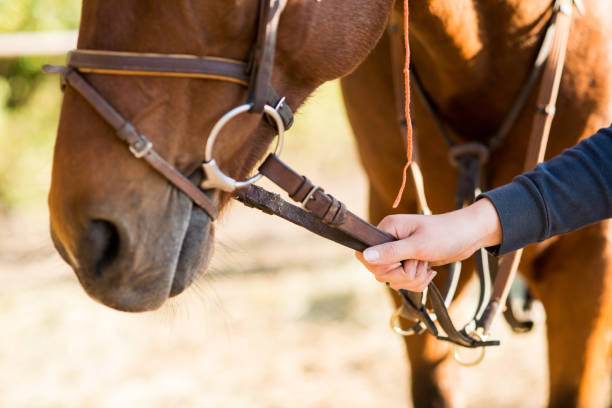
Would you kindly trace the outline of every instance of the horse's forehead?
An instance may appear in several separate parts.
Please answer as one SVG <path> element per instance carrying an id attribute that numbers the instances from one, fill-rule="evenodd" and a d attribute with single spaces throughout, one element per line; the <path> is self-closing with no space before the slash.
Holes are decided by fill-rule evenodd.
<path id="1" fill-rule="evenodd" d="M 137 52 L 180 53 L 200 55 L 221 55 L 228 58 L 242 59 L 246 57 L 256 31 L 256 24 L 258 13 L 258 0 L 182 0 L 158 2 L 152 2 L 144 0 L 125 2 L 117 0 L 84 0 L 79 41 L 79 48 Z"/>

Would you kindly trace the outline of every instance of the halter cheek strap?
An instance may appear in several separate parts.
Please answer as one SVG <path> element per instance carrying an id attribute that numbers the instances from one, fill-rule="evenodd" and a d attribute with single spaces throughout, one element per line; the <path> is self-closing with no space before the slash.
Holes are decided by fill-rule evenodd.
<path id="1" fill-rule="evenodd" d="M 114 130 L 117 137 L 128 145 L 129 149 L 135 157 L 144 160 L 176 187 L 188 196 L 207 213 L 212 220 L 216 219 L 218 215 L 218 208 L 207 195 L 156 152 L 151 142 L 145 136 L 138 133 L 133 125 L 114 109 L 81 75 L 72 68 L 46 66 L 42 69 L 47 73 L 57 73 L 61 75 L 63 84 L 70 86 L 80 94 L 92 107 Z"/>

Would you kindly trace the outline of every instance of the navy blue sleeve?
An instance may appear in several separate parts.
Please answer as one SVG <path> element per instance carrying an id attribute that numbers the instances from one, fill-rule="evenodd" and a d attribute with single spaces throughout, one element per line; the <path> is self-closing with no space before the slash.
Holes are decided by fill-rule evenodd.
<path id="1" fill-rule="evenodd" d="M 499 216 L 502 229 L 502 243 L 500 247 L 490 249 L 498 255 L 502 255 L 533 243 L 541 241 L 556 235 L 566 233 L 596 222 L 612 217 L 612 126 L 601 130 L 572 148 L 566 150 L 560 155 L 537 166 L 534 170 L 517 177 L 510 183 L 483 194 L 479 197 L 486 197 L 493 203 Z"/>

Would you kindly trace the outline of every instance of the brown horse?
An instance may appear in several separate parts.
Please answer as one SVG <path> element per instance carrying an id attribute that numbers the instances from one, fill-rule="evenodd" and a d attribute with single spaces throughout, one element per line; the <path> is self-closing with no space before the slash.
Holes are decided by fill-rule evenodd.
<path id="1" fill-rule="evenodd" d="M 215 229 L 206 214 L 141 161 L 135 160 L 106 124 L 77 93 L 68 86 L 62 108 L 49 198 L 52 236 L 60 254 L 72 266 L 87 293 L 104 304 L 124 311 L 150 311 L 184 290 L 208 266 Z M 383 35 L 391 12 L 402 12 L 391 0 L 289 0 L 280 22 L 273 86 L 296 108 L 323 82 L 353 73 L 342 81 L 346 102 L 370 183 L 370 217 L 375 222 L 389 212 L 404 160 L 404 146 L 397 122 L 389 36 Z M 457 141 L 484 140 L 495 130 L 529 69 L 551 9 L 549 0 L 487 2 L 479 0 L 429 0 L 412 2 L 410 30 L 414 64 Z M 551 406 L 603 406 L 609 370 L 612 255 L 605 223 L 537 246 L 528 251 L 521 269 L 548 312 Z M 84 0 L 78 48 L 84 49 L 205 55 L 247 60 L 255 34 L 256 0 L 213 1 L 134 2 Z M 203 139 L 218 118 L 229 109 L 244 103 L 246 91 L 231 83 L 190 79 L 88 75 L 88 80 L 126 117 L 151 139 L 159 152 L 186 175 L 192 174 L 202 161 Z M 587 15 L 575 20 L 556 119 L 548 155 L 556 154 L 612 119 L 612 50 L 610 44 L 612 7 L 607 0 L 591 0 Z M 453 373 L 454 365 L 449 363 L 447 346 L 425 336 L 406 340 L 413 372 L 413 392 L 416 406 L 458 405 L 451 381 L 440 381 Z M 430 203 L 436 213 L 451 209 L 453 189 L 434 188 L 453 185 L 454 171 L 447 163 L 447 153 L 421 101 L 414 97 L 414 116 Z M 233 178 L 245 177 L 273 138 L 272 129 L 252 114 L 233 121 L 221 138 L 233 142 L 217 144 L 215 159 Z M 505 183 L 520 171 L 532 114 L 527 108 L 506 143 L 491 159 L 490 185 Z M 400 212 L 414 212 L 414 200 L 407 196 Z M 220 205 L 227 203 L 228 194 L 215 194 Z"/>

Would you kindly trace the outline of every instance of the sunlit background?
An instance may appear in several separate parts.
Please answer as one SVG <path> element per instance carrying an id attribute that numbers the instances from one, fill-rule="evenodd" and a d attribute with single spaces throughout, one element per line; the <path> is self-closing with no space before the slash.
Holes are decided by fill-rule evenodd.
<path id="1" fill-rule="evenodd" d="M 47 223 L 46 194 L 49 186 L 52 151 L 61 100 L 58 79 L 40 74 L 41 63 L 62 63 L 61 55 L 20 56 L 33 53 L 58 54 L 74 34 L 56 31 L 78 29 L 79 0 L 0 0 L 0 407 L 407 407 L 409 398 L 407 364 L 400 339 L 388 329 L 388 319 L 392 311 L 386 292 L 354 261 L 352 253 L 266 215 L 237 206 L 221 220 L 214 266 L 203 280 L 158 312 L 137 315 L 121 314 L 89 300 L 68 267 L 59 259 L 50 242 Z M 365 181 L 354 150 L 337 83 L 322 86 L 298 114 L 282 157 L 332 192 L 359 214 L 365 215 Z M 483 364 L 474 369 L 461 368 L 456 381 L 462 383 L 469 406 L 524 407 L 544 406 L 546 385 L 544 331 L 543 324 L 532 334 L 513 338 L 502 323 L 494 332 L 502 338 L 504 347 L 491 351 Z M 45 32 L 39 43 L 33 42 L 15 33 Z"/>

